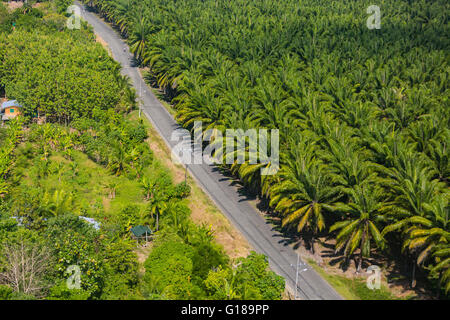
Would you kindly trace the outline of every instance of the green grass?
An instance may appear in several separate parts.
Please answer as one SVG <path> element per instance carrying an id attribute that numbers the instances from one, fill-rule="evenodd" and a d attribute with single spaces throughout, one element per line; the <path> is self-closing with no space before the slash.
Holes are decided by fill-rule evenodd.
<path id="1" fill-rule="evenodd" d="M 88 158 L 86 154 L 78 151 L 73 151 L 73 160 L 68 160 L 63 157 L 61 153 L 56 152 L 49 158 L 51 165 L 50 173 L 44 178 L 37 178 L 35 170 L 23 170 L 27 167 L 30 168 L 34 165 L 32 159 L 22 169 L 23 178 L 20 184 L 33 187 L 37 180 L 43 189 L 52 192 L 52 190 L 63 190 L 74 195 L 73 206 L 75 208 L 97 207 L 103 210 L 105 214 L 112 214 L 119 211 L 123 208 L 130 205 L 135 205 L 143 209 L 147 206 L 143 198 L 138 179 L 130 179 L 125 176 L 116 176 L 110 173 L 109 170 L 97 164 Z M 116 197 L 113 199 L 109 199 L 107 185 L 112 182 L 117 183 Z M 58 162 L 63 164 L 62 174 L 60 176 L 53 170 Z M 74 161 L 77 164 L 76 175 L 73 175 L 73 171 L 69 164 Z"/>
<path id="2" fill-rule="evenodd" d="M 315 271 L 319 273 L 344 299 L 351 300 L 401 300 L 391 293 L 388 288 L 382 285 L 380 289 L 370 290 L 366 285 L 365 279 L 359 278 L 353 279 L 349 279 L 345 277 L 337 275 L 328 274 L 312 260 L 308 259 L 307 261 L 309 265 L 313 267 Z"/>

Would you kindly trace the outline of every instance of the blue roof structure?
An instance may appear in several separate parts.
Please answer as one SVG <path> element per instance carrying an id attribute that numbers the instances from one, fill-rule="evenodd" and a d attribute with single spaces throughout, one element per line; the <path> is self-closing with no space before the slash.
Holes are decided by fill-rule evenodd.
<path id="1" fill-rule="evenodd" d="M 0 109 L 2 113 L 5 109 L 12 107 L 21 107 L 21 106 L 18 102 L 17 100 L 10 100 L 8 101 L 7 101 L 3 103 L 2 104 Z"/>
<path id="2" fill-rule="evenodd" d="M 95 230 L 99 230 L 100 228 L 100 223 L 95 220 L 95 219 L 82 216 L 80 216 L 78 217 L 84 220 L 88 223 L 92 225 Z"/>

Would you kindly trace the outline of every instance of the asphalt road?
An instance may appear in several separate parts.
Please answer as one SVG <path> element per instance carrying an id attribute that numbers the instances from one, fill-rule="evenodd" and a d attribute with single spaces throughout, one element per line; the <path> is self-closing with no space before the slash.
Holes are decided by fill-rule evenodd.
<path id="1" fill-rule="evenodd" d="M 296 277 L 297 254 L 284 240 L 283 236 L 278 232 L 274 230 L 272 225 L 266 222 L 262 215 L 250 203 L 246 196 L 239 193 L 236 187 L 232 185 L 230 180 L 219 172 L 212 166 L 204 164 L 188 165 L 188 170 L 198 184 L 222 211 L 223 213 L 245 237 L 256 252 L 265 254 L 268 258 L 271 269 L 286 279 L 286 284 L 292 293 L 294 292 Z M 133 57 L 129 50 L 127 45 L 114 30 L 100 19 L 93 13 L 82 9 L 82 18 L 94 27 L 94 32 L 100 36 L 108 45 L 115 60 L 123 66 L 122 74 L 129 76 L 143 104 L 143 112 L 167 144 L 171 149 L 178 142 L 170 140 L 173 131 L 179 127 L 173 118 L 144 82 L 136 66 L 133 65 Z M 307 271 L 302 271 L 306 266 L 299 267 L 298 280 L 298 298 L 310 300 L 336 300 L 342 298 L 325 280 L 310 267 L 306 265 Z M 78 1 L 74 4 L 83 7 Z"/>

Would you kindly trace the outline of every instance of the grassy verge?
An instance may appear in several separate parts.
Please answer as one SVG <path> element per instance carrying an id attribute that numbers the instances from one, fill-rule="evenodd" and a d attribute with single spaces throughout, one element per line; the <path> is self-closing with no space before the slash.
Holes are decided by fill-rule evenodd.
<path id="1" fill-rule="evenodd" d="M 343 276 L 338 275 L 330 274 L 324 271 L 316 262 L 311 259 L 307 259 L 308 264 L 326 280 L 329 284 L 333 286 L 336 291 L 343 297 L 348 300 L 403 300 L 412 298 L 413 297 L 399 298 L 392 294 L 386 286 L 382 285 L 380 289 L 370 290 L 366 285 L 365 279 L 361 278 L 350 279 Z"/>

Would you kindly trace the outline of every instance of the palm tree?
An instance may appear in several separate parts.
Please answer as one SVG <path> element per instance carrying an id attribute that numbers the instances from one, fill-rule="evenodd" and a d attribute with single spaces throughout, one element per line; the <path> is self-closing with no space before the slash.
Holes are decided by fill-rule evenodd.
<path id="1" fill-rule="evenodd" d="M 112 153 L 108 160 L 108 166 L 111 171 L 118 176 L 119 175 L 123 174 L 128 167 L 128 156 L 125 149 L 122 144 L 123 143 L 119 143 L 113 148 Z"/>
<path id="2" fill-rule="evenodd" d="M 151 196 L 152 191 L 154 190 L 155 184 L 155 183 L 146 177 L 144 176 L 141 180 L 140 184 L 141 188 L 144 193 L 146 201 L 147 200 L 149 200 Z"/>
<path id="3" fill-rule="evenodd" d="M 152 33 L 152 29 L 146 18 L 141 16 L 141 17 L 135 19 L 131 33 L 129 39 L 131 45 L 130 48 L 131 51 L 135 56 L 138 60 L 142 61 L 146 51 L 148 36 Z"/>
<path id="4" fill-rule="evenodd" d="M 224 127 L 223 120 L 225 113 L 230 110 L 227 106 L 222 104 L 215 96 L 214 90 L 208 86 L 204 86 L 191 80 L 184 84 L 186 87 L 186 93 L 175 98 L 174 101 L 178 102 L 177 107 L 177 118 L 184 126 L 188 127 L 193 125 L 194 121 L 202 121 L 205 126 L 205 130 L 215 128 L 220 130 L 221 127 Z M 189 94 L 195 92 L 195 95 Z"/>
<path id="5" fill-rule="evenodd" d="M 42 199 L 39 210 L 40 214 L 46 216 L 50 214 L 56 217 L 67 213 L 71 211 L 73 200 L 72 195 L 68 193 L 63 190 L 57 190 L 51 195 L 46 191 Z"/>
<path id="6" fill-rule="evenodd" d="M 54 168 L 54 170 L 53 172 L 57 175 L 59 183 L 60 181 L 61 183 L 61 177 L 64 171 L 63 168 L 64 170 L 64 164 L 62 162 L 58 162 L 58 164 L 57 162 Z"/>
<path id="7" fill-rule="evenodd" d="M 390 202 L 386 208 L 390 213 L 399 217 L 406 217 L 414 215 L 420 216 L 424 216 L 426 209 L 422 206 L 426 203 L 431 203 L 432 199 L 436 193 L 443 188 L 443 184 L 437 180 L 432 180 L 433 170 L 422 154 L 418 154 L 410 149 L 406 150 L 398 146 L 394 153 L 390 154 L 387 159 L 392 163 L 392 167 L 388 168 L 377 166 L 381 175 L 386 176 L 385 185 L 390 189 L 394 199 Z"/>
<path id="8" fill-rule="evenodd" d="M 314 148 L 312 144 L 305 143 L 290 150 L 292 156 L 282 168 L 279 174 L 280 182 L 270 189 L 270 205 L 283 214 L 282 226 L 296 224 L 298 233 L 307 228 L 312 234 L 311 241 L 311 250 L 314 254 L 314 236 L 325 228 L 325 219 L 323 215 L 323 209 L 330 211 L 333 209 L 333 205 L 341 195 L 338 189 L 333 186 L 329 173 L 323 163 L 315 158 Z"/>
<path id="9" fill-rule="evenodd" d="M 183 209 L 182 203 L 178 201 L 173 199 L 170 199 L 167 203 L 167 205 L 165 209 L 165 213 L 169 216 L 173 226 L 174 226 L 178 231 L 183 224 L 184 224 L 185 220 L 182 219 L 184 214 Z M 187 238 L 184 240 L 189 241 Z"/>
<path id="10" fill-rule="evenodd" d="M 50 167 L 51 161 L 42 159 L 41 161 L 40 159 L 37 166 L 38 170 L 38 178 L 43 178 L 47 177 L 50 171 Z"/>
<path id="11" fill-rule="evenodd" d="M 420 250 L 417 261 L 419 265 L 424 263 L 433 251 L 438 247 L 445 245 L 450 246 L 450 229 L 448 200 L 450 193 L 445 194 L 440 194 L 435 196 L 431 203 L 425 203 L 424 207 L 426 211 L 425 217 L 419 217 L 414 225 L 407 229 L 408 237 L 404 244 L 404 247 L 408 247 L 409 250 Z"/>
<path id="12" fill-rule="evenodd" d="M 67 157 L 65 157 L 69 160 L 72 159 L 72 152 L 74 144 L 70 135 L 62 135 L 64 136 L 60 138 L 58 142 L 63 151 Z"/>
<path id="13" fill-rule="evenodd" d="M 325 138 L 324 142 L 327 146 L 327 151 L 324 155 L 324 157 L 330 165 L 332 177 L 340 186 L 344 193 L 351 192 L 352 188 L 365 182 L 372 181 L 376 179 L 375 165 L 370 161 L 368 161 L 368 156 L 366 151 L 353 139 L 348 135 L 335 139 L 333 137 Z"/>
<path id="14" fill-rule="evenodd" d="M 118 185 L 119 184 L 115 181 L 110 181 L 110 182 L 105 185 L 105 186 L 108 190 L 109 194 L 108 197 L 111 199 L 115 199 Z"/>
<path id="15" fill-rule="evenodd" d="M 135 170 L 136 170 L 135 165 L 136 161 L 137 163 L 139 159 L 141 155 L 141 154 L 140 150 L 136 147 L 135 147 L 130 150 L 128 155 L 129 163 L 130 167 Z"/>
<path id="16" fill-rule="evenodd" d="M 406 150 L 397 144 L 398 148 L 394 148 L 392 153 L 386 158 L 392 163 L 393 167 L 389 168 L 384 168 L 379 166 L 380 172 L 388 177 L 384 184 L 388 187 L 391 192 L 393 200 L 387 202 L 383 210 L 390 221 L 389 225 L 383 230 L 383 235 L 394 230 L 399 231 L 403 231 L 403 250 L 409 247 L 409 243 L 408 239 L 409 235 L 407 231 L 411 225 L 418 223 L 426 223 L 428 213 L 427 204 L 431 204 L 436 194 L 443 189 L 443 184 L 437 180 L 432 180 L 433 170 L 422 154 L 418 154 L 408 149 Z M 414 286 L 415 280 L 415 270 L 418 263 L 419 255 L 413 242 L 410 252 L 413 256 L 412 286 Z"/>
<path id="17" fill-rule="evenodd" d="M 73 178 L 77 175 L 78 169 L 77 171 L 78 167 L 78 163 L 75 161 L 71 161 L 69 164 L 70 168 L 72 172 L 72 178 Z"/>
<path id="18" fill-rule="evenodd" d="M 166 210 L 168 206 L 168 195 L 161 190 L 158 190 L 156 183 L 154 186 L 154 192 L 152 193 L 152 197 L 150 198 L 149 207 L 149 212 L 150 212 L 152 219 L 155 214 L 156 214 L 156 230 L 159 230 L 159 216 L 166 213 Z"/>
<path id="19" fill-rule="evenodd" d="M 357 248 L 359 248 L 359 256 L 357 272 L 361 271 L 363 259 L 370 256 L 371 244 L 373 241 L 379 248 L 384 249 L 384 240 L 376 224 L 380 220 L 382 209 L 384 204 L 381 200 L 383 197 L 383 189 L 372 187 L 367 183 L 361 186 L 354 186 L 350 193 L 350 200 L 349 204 L 339 203 L 334 206 L 336 211 L 345 214 L 345 221 L 337 222 L 330 228 L 330 232 L 339 230 L 336 239 L 336 251 L 344 250 L 344 254 L 347 258 L 354 253 Z"/>
<path id="20" fill-rule="evenodd" d="M 137 108 L 137 95 L 135 90 L 132 86 L 131 79 L 127 76 L 121 76 L 119 69 L 115 75 L 117 83 L 120 89 L 121 102 L 120 106 L 123 108 L 118 110 L 122 112 L 125 111 L 127 113 Z"/>
<path id="21" fill-rule="evenodd" d="M 132 9 L 130 0 L 118 0 L 112 4 L 114 8 L 111 8 L 111 17 L 114 22 L 119 28 L 121 32 L 124 36 L 126 36 L 128 32 L 129 24 L 130 13 Z"/>
<path id="22" fill-rule="evenodd" d="M 450 141 L 450 137 L 446 138 L 448 139 L 442 141 L 436 140 L 430 140 L 428 147 L 429 151 L 427 153 L 429 157 L 433 162 L 434 166 L 434 170 L 437 176 L 440 181 L 448 183 L 448 178 L 450 175 L 450 165 L 448 147 L 448 141 Z"/>
<path id="23" fill-rule="evenodd" d="M 27 14 L 31 12 L 32 10 L 32 5 L 26 0 L 25 1 L 21 9 L 21 10 L 23 14 Z"/>
<path id="24" fill-rule="evenodd" d="M 402 249 L 414 253 L 417 258 L 414 262 L 414 266 L 424 264 L 430 256 L 437 248 L 448 247 L 450 243 L 450 237 L 448 215 L 448 192 L 446 193 L 437 195 L 430 201 L 422 205 L 423 211 L 414 213 L 387 226 L 383 230 L 382 235 L 395 231 L 402 231 L 404 240 Z M 415 280 L 413 275 L 413 282 Z"/>
<path id="25" fill-rule="evenodd" d="M 438 274 L 439 282 L 439 291 L 442 287 L 447 295 L 450 290 L 450 249 L 448 243 L 445 245 L 441 245 L 437 246 L 435 252 L 434 250 L 433 256 L 435 259 L 435 263 L 430 269 L 430 273 Z M 440 290 L 439 293 L 440 295 Z"/>

